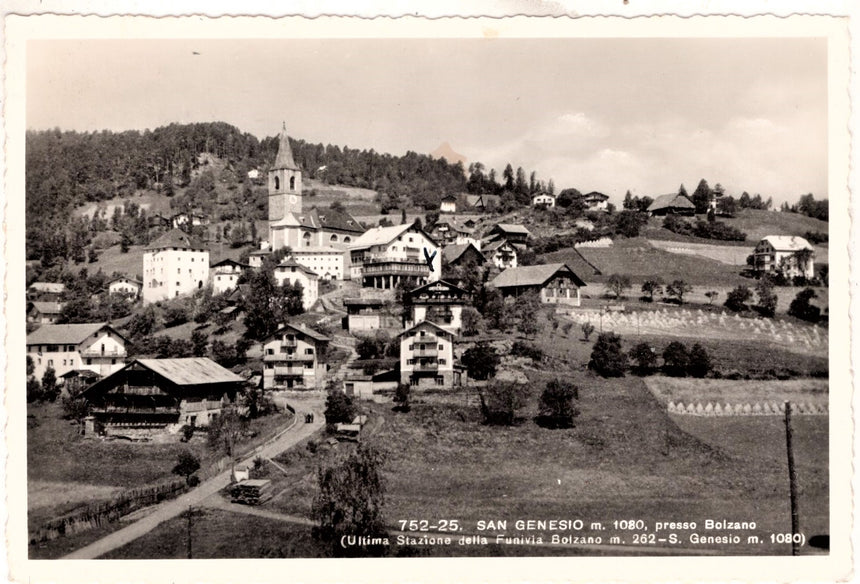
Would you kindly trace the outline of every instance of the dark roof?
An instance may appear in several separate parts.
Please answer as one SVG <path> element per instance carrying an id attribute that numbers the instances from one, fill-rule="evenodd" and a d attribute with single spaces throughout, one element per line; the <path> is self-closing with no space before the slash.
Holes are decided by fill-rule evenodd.
<path id="1" fill-rule="evenodd" d="M 570 273 L 575 283 L 579 286 L 583 286 L 587 285 L 565 264 L 559 262 L 554 264 L 537 265 L 511 268 L 506 269 L 502 272 L 492 281 L 492 285 L 498 288 L 511 287 L 536 286 L 542 286 L 548 281 L 557 273 L 563 270 Z"/>
<path id="2" fill-rule="evenodd" d="M 469 292 L 445 280 L 440 280 L 428 283 L 418 287 L 408 292 L 407 296 L 411 299 L 420 294 L 425 290 L 432 287 L 444 286 L 468 296 Z"/>
<path id="3" fill-rule="evenodd" d="M 488 242 L 483 245 L 483 252 L 487 252 L 494 251 L 501 247 L 505 245 L 516 248 L 516 247 L 505 239 L 500 237 L 501 238 L 494 239 Z"/>
<path id="4" fill-rule="evenodd" d="M 42 326 L 28 335 L 26 341 L 27 345 L 40 344 L 79 344 L 88 337 L 98 332 L 104 328 L 108 328 L 112 332 L 125 340 L 115 329 L 106 323 L 100 323 L 64 324 L 46 324 Z"/>
<path id="5" fill-rule="evenodd" d="M 250 268 L 250 265 L 239 262 L 228 258 L 220 261 L 214 264 L 211 264 L 210 267 L 213 268 L 230 265 L 239 267 L 243 268 Z"/>
<path id="6" fill-rule="evenodd" d="M 517 224 L 509 224 L 501 223 L 496 225 L 493 229 L 493 232 L 497 230 L 505 233 L 509 233 L 531 235 L 529 231 L 525 226 Z"/>
<path id="7" fill-rule="evenodd" d="M 84 369 L 73 369 L 59 376 L 62 378 L 74 377 L 93 378 L 97 378 L 101 376 L 92 370 Z"/>
<path id="8" fill-rule="evenodd" d="M 455 334 L 432 321 L 428 320 L 423 320 L 402 332 L 397 336 L 400 337 L 406 335 L 413 330 L 422 326 L 429 325 L 434 328 L 448 336 L 456 336 Z"/>
<path id="9" fill-rule="evenodd" d="M 208 249 L 203 243 L 187 234 L 179 228 L 175 228 L 158 237 L 144 249 L 156 249 L 175 248 L 208 251 Z"/>
<path id="10" fill-rule="evenodd" d="M 365 229 L 358 220 L 348 213 L 330 209 L 322 209 L 313 208 L 305 213 L 291 213 L 300 222 L 302 226 L 311 229 L 324 229 L 342 231 L 355 234 L 361 234 L 365 232 Z M 290 218 L 290 214 L 286 214 L 276 225 L 293 225 Z"/>
<path id="11" fill-rule="evenodd" d="M 673 207 L 678 208 L 688 208 L 695 209 L 695 204 L 685 195 L 678 193 L 671 193 L 669 194 L 661 195 L 656 197 L 647 210 L 649 212 L 660 209 Z"/>
<path id="12" fill-rule="evenodd" d="M 604 200 L 608 200 L 609 196 L 602 193 L 596 191 L 592 191 L 582 196 L 583 199 L 596 198 L 598 198 Z"/>
<path id="13" fill-rule="evenodd" d="M 281 335 L 287 330 L 291 330 L 302 335 L 305 335 L 315 340 L 322 342 L 330 342 L 330 338 L 314 330 L 307 327 L 303 324 L 297 325 L 286 324 L 264 339 L 264 342 Z"/>
<path id="14" fill-rule="evenodd" d="M 292 257 L 289 257 L 284 259 L 280 262 L 276 268 L 287 267 L 293 267 L 297 268 L 301 271 L 310 276 L 317 277 L 319 276 L 309 268 L 295 261 Z"/>
<path id="15" fill-rule="evenodd" d="M 342 302 L 344 306 L 357 306 L 380 307 L 385 305 L 385 300 L 378 298 L 371 298 L 367 299 L 363 298 L 343 298 Z"/>
<path id="16" fill-rule="evenodd" d="M 112 283 L 125 280 L 126 281 L 137 284 L 142 287 L 142 282 L 134 278 L 129 277 L 125 276 L 121 276 L 112 279 L 108 281 L 108 285 L 112 284 Z"/>
<path id="17" fill-rule="evenodd" d="M 279 135 L 279 149 L 272 169 L 279 169 L 300 170 L 294 160 L 286 129 L 284 124 L 284 128 Z"/>
<path id="18" fill-rule="evenodd" d="M 164 377 L 176 385 L 195 385 L 215 383 L 241 382 L 242 378 L 208 358 L 202 357 L 194 357 L 192 358 L 145 359 L 136 359 L 132 364 L 136 362 Z"/>
<path id="19" fill-rule="evenodd" d="M 471 243 L 466 243 L 464 244 L 450 244 L 442 249 L 443 258 L 449 263 L 453 263 L 463 255 L 469 247 L 472 247 L 477 254 L 481 257 L 484 257 L 480 250 L 479 250 Z"/>
<path id="20" fill-rule="evenodd" d="M 452 195 L 447 195 L 440 200 L 445 201 L 452 201 L 456 202 L 458 198 Z"/>

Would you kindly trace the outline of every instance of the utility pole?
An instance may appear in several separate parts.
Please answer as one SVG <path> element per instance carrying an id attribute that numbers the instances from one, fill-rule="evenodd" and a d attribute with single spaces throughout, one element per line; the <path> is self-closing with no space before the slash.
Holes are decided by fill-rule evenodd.
<path id="1" fill-rule="evenodd" d="M 785 413 L 786 443 L 789 475 L 791 518 L 791 528 L 792 538 L 791 543 L 793 556 L 799 555 L 799 543 L 798 539 L 799 529 L 799 522 L 797 500 L 797 476 L 794 461 L 794 457 L 792 439 L 791 416 L 791 402 L 786 400 L 785 402 Z"/>
<path id="2" fill-rule="evenodd" d="M 187 558 L 192 560 L 192 509 L 190 504 L 187 511 L 187 550 Z"/>

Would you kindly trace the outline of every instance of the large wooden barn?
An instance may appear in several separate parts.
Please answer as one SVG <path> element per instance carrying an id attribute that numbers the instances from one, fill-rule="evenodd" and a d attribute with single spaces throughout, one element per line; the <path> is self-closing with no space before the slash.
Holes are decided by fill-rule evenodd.
<path id="1" fill-rule="evenodd" d="M 241 378 L 207 358 L 179 358 L 175 359 L 137 359 L 86 389 L 83 394 L 90 406 L 90 413 L 97 424 L 106 431 L 135 429 L 176 430 L 183 425 L 208 426 L 220 413 L 225 404 L 234 401 L 244 382 Z"/>

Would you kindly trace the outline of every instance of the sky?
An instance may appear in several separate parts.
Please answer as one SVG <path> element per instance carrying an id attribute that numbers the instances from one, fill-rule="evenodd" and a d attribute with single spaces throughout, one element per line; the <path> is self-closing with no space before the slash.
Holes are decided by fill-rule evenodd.
<path id="1" fill-rule="evenodd" d="M 682 182 L 691 193 L 702 178 L 736 196 L 745 191 L 772 197 L 777 205 L 811 191 L 818 198 L 827 198 L 827 47 L 824 39 L 493 39 L 111 40 L 30 41 L 27 47 L 27 128 L 88 131 L 156 128 L 171 123 L 225 121 L 260 138 L 276 135 L 284 122 L 292 138 L 396 154 L 410 150 L 428 154 L 445 142 L 471 162 L 480 161 L 499 174 L 508 162 L 562 188 L 605 192 L 618 204 L 626 192 L 651 196 L 677 191 Z"/>

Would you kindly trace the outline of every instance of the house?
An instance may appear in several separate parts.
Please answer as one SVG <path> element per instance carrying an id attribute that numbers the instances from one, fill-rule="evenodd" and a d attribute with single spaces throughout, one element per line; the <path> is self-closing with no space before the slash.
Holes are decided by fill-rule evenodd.
<path id="1" fill-rule="evenodd" d="M 31 300 L 54 301 L 59 301 L 66 290 L 65 285 L 61 283 L 47 282 L 34 282 L 28 287 L 27 298 Z"/>
<path id="2" fill-rule="evenodd" d="M 556 263 L 551 264 L 527 266 L 507 269 L 500 273 L 491 283 L 495 287 L 501 291 L 504 296 L 517 296 L 530 291 L 537 292 L 542 303 L 555 303 L 580 306 L 580 288 L 586 285 L 566 264 Z"/>
<path id="3" fill-rule="evenodd" d="M 495 210 L 500 206 L 501 198 L 499 195 L 485 194 L 479 194 L 475 195 L 466 195 L 466 200 L 467 204 L 479 211 L 484 212 L 491 212 Z"/>
<path id="4" fill-rule="evenodd" d="M 263 388 L 268 389 L 301 389 L 306 390 L 321 389 L 325 388 L 326 374 L 325 356 L 330 339 L 323 335 L 303 325 L 296 326 L 288 324 L 282 327 L 263 341 Z"/>
<path id="5" fill-rule="evenodd" d="M 403 301 L 405 310 L 404 319 L 404 326 L 409 329 L 413 324 L 426 320 L 430 321 L 454 333 L 458 334 L 462 327 L 462 308 L 471 304 L 471 295 L 465 290 L 447 281 L 440 280 L 419 287 L 404 294 Z"/>
<path id="6" fill-rule="evenodd" d="M 144 285 L 143 290 L 143 303 L 147 304 L 192 293 L 205 285 L 209 278 L 209 251 L 205 245 L 176 227 L 161 235 L 145 248 L 143 258 Z"/>
<path id="7" fill-rule="evenodd" d="M 361 282 L 361 286 L 391 289 L 401 283 L 424 284 L 430 281 L 438 280 L 441 274 L 441 259 L 440 248 L 432 237 L 413 223 L 393 226 L 373 228 L 364 233 L 350 248 L 351 260 L 351 279 Z"/>
<path id="8" fill-rule="evenodd" d="M 209 223 L 208 217 L 198 212 L 180 212 L 171 216 L 171 226 L 174 228 L 178 228 L 184 225 L 189 225 L 196 226 L 205 225 Z"/>
<path id="9" fill-rule="evenodd" d="M 258 168 L 253 168 L 247 172 L 247 176 L 249 180 L 254 181 L 261 179 L 262 175 Z"/>
<path id="10" fill-rule="evenodd" d="M 80 393 L 84 389 L 102 377 L 99 374 L 89 370 L 83 369 L 73 369 L 58 377 L 62 380 L 62 392 L 67 395 Z"/>
<path id="11" fill-rule="evenodd" d="M 344 377 L 343 390 L 346 395 L 352 397 L 356 397 L 360 399 L 372 399 L 374 393 L 381 391 L 395 391 L 400 381 L 400 371 L 394 370 L 384 371 L 373 375 L 369 375 L 356 372 L 350 372 Z"/>
<path id="12" fill-rule="evenodd" d="M 239 277 L 243 271 L 250 268 L 252 266 L 230 259 L 225 259 L 210 266 L 210 278 L 212 282 L 213 290 L 213 294 L 220 294 L 232 290 L 237 286 Z"/>
<path id="13" fill-rule="evenodd" d="M 531 236 L 531 234 L 525 226 L 516 224 L 507 224 L 501 223 L 494 226 L 484 238 L 484 242 L 490 242 L 499 239 L 504 239 L 518 247 L 528 247 L 528 241 Z M 484 251 L 484 246 L 481 247 L 482 251 Z"/>
<path id="14" fill-rule="evenodd" d="M 400 329 L 400 319 L 388 307 L 386 302 L 379 298 L 344 298 L 342 302 L 347 311 L 347 315 L 344 319 L 345 327 L 350 333 L 375 331 L 381 329 Z"/>
<path id="15" fill-rule="evenodd" d="M 98 427 L 108 434 L 132 431 L 178 431 L 183 425 L 206 427 L 220 415 L 224 406 L 234 401 L 243 384 L 242 378 L 207 358 L 136 359 L 115 372 L 87 388 L 82 394 L 90 406 L 90 413 Z"/>
<path id="16" fill-rule="evenodd" d="M 482 252 L 485 258 L 497 268 L 503 270 L 509 268 L 516 268 L 518 264 L 517 248 L 505 239 L 499 238 L 491 241 L 485 244 Z"/>
<path id="17" fill-rule="evenodd" d="M 545 192 L 541 192 L 536 194 L 532 198 L 532 206 L 536 207 L 543 206 L 549 208 L 556 206 L 556 196 Z"/>
<path id="18" fill-rule="evenodd" d="M 448 195 L 443 197 L 441 201 L 440 208 L 440 213 L 456 213 L 457 209 L 457 198 L 452 195 Z"/>
<path id="19" fill-rule="evenodd" d="M 143 283 L 135 279 L 123 276 L 112 279 L 108 283 L 108 290 L 110 294 L 119 294 L 128 295 L 137 298 L 140 296 Z"/>
<path id="20" fill-rule="evenodd" d="M 474 227 L 468 227 L 466 224 L 455 217 L 445 217 L 439 219 L 432 227 L 429 233 L 441 246 L 446 246 L 454 244 L 459 244 L 472 243 L 480 249 L 481 242 L 475 235 Z"/>
<path id="21" fill-rule="evenodd" d="M 462 385 L 462 369 L 454 364 L 454 356 L 453 349 L 455 334 L 431 321 L 423 320 L 400 334 L 400 381 L 416 387 L 452 387 Z"/>
<path id="22" fill-rule="evenodd" d="M 127 340 L 111 326 L 105 323 L 89 323 L 85 324 L 46 324 L 26 336 L 27 355 L 32 358 L 35 367 L 34 374 L 40 380 L 49 367 L 53 368 L 58 378 L 71 370 L 84 369 L 106 376 L 122 367 L 127 356 L 126 347 Z"/>
<path id="23" fill-rule="evenodd" d="M 307 267 L 324 280 L 343 280 L 351 276 L 347 267 L 349 251 L 329 246 L 313 247 L 297 248 L 291 252 L 291 257 L 298 263 Z"/>
<path id="24" fill-rule="evenodd" d="M 317 300 L 319 296 L 319 276 L 307 267 L 298 263 L 293 258 L 285 258 L 274 270 L 274 277 L 278 286 L 283 286 L 286 281 L 294 285 L 301 284 L 303 290 L 302 303 L 305 310 L 308 310 Z"/>
<path id="25" fill-rule="evenodd" d="M 65 303 L 54 302 L 32 301 L 27 303 L 27 321 L 32 323 L 45 324 L 51 324 L 56 322 L 59 317 Z"/>
<path id="26" fill-rule="evenodd" d="M 249 253 L 248 264 L 253 268 L 258 268 L 262 267 L 263 261 L 271 254 L 271 250 L 267 249 L 261 249 Z"/>
<path id="27" fill-rule="evenodd" d="M 304 197 L 302 186 L 302 172 L 294 160 L 285 127 L 279 137 L 279 149 L 274 163 L 268 174 L 268 217 L 269 227 L 268 240 L 273 251 L 287 246 L 294 250 L 304 247 L 314 247 L 331 246 L 340 249 L 345 249 L 359 236 L 365 231 L 361 223 L 348 213 L 332 209 L 319 210 L 315 208 L 305 210 Z"/>
<path id="28" fill-rule="evenodd" d="M 771 235 L 763 238 L 756 246 L 753 253 L 753 269 L 759 274 L 779 274 L 786 278 L 802 277 L 809 279 L 814 278 L 814 248 L 806 239 L 796 236 L 775 236 Z"/>
<path id="29" fill-rule="evenodd" d="M 609 196 L 596 191 L 593 191 L 578 198 L 583 204 L 587 210 L 591 210 L 608 211 L 608 204 Z"/>
<path id="30" fill-rule="evenodd" d="M 686 195 L 677 193 L 668 194 L 657 196 L 649 206 L 647 212 L 652 216 L 664 216 L 670 214 L 693 216 L 695 213 L 695 205 Z"/>
<path id="31" fill-rule="evenodd" d="M 468 265 L 483 266 L 488 260 L 482 253 L 473 243 L 466 243 L 464 244 L 450 244 L 443 248 L 442 252 L 444 262 L 451 267 L 456 267 Z"/>

